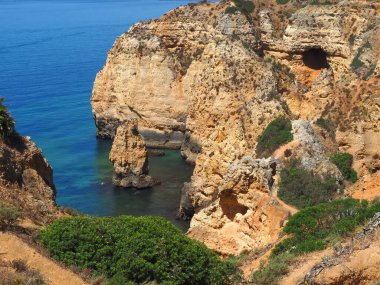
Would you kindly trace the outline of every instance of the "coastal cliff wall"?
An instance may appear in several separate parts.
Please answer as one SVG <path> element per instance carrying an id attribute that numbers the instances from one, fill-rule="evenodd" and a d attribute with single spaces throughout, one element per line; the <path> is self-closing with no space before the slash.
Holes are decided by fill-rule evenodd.
<path id="1" fill-rule="evenodd" d="M 56 192 L 55 186 L 53 182 L 53 170 L 43 155 L 41 150 L 37 146 L 29 137 L 25 137 L 15 134 L 7 138 L 0 140 L 0 197 L 1 201 L 14 206 L 22 212 L 24 218 L 28 218 L 38 224 L 45 223 L 53 219 L 58 212 L 55 202 Z"/>
<path id="2" fill-rule="evenodd" d="M 225 10 L 236 5 L 232 1 L 192 4 L 174 9 L 158 19 L 136 24 L 126 33 L 117 39 L 109 53 L 106 64 L 96 77 L 92 98 L 92 103 L 98 138 L 113 138 L 117 127 L 130 118 L 138 119 L 139 129 L 148 146 L 181 147 L 183 157 L 196 164 L 193 176 L 184 188 L 180 216 L 191 219 L 189 235 L 204 242 L 207 246 L 222 254 L 239 253 L 246 249 L 261 248 L 276 241 L 281 228 L 294 209 L 277 199 L 278 173 L 283 166 L 284 150 L 273 155 L 276 161 L 258 157 L 256 147 L 259 136 L 272 120 L 279 117 L 292 119 L 294 127 L 299 119 L 310 139 L 300 142 L 293 127 L 294 141 L 286 146 L 297 155 L 309 154 L 311 160 L 302 162 L 307 166 L 314 165 L 314 172 L 321 174 L 328 168 L 344 189 L 341 193 L 360 196 L 368 192 L 369 185 L 377 185 L 370 198 L 379 194 L 380 121 L 379 19 L 379 4 L 375 1 L 335 1 L 330 5 L 307 5 L 306 0 L 279 6 L 276 1 L 255 1 L 254 11 Z M 340 171 L 329 164 L 328 155 L 339 151 L 349 152 L 354 158 L 354 169 L 359 173 L 359 183 L 343 185 Z M 315 123 L 321 118 L 329 122 L 328 131 Z"/>

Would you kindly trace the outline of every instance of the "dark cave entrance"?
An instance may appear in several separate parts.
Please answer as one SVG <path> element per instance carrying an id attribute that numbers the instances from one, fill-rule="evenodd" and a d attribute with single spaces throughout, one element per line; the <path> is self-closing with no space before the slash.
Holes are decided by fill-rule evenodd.
<path id="1" fill-rule="evenodd" d="M 232 221 L 238 213 L 242 214 L 243 215 L 248 211 L 248 207 L 245 206 L 239 203 L 237 199 L 237 196 L 229 190 L 230 191 L 225 191 L 221 193 L 220 200 L 220 205 L 224 214 Z"/>
<path id="2" fill-rule="evenodd" d="M 317 48 L 311 48 L 313 49 L 306 50 L 302 55 L 303 63 L 308 67 L 315 70 L 319 70 L 324 68 L 328 68 L 329 66 L 327 59 L 327 54 L 323 49 Z"/>

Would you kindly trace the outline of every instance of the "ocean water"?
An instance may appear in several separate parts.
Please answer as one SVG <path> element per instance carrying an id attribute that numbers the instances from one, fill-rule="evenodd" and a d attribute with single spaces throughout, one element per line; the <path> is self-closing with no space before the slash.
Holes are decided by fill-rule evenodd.
<path id="1" fill-rule="evenodd" d="M 128 29 L 135 22 L 158 17 L 171 9 L 187 3 L 189 1 L 155 0 L 69 1 L 65 0 L 45 1 L 0 1 L 0 93 L 16 121 L 18 132 L 30 136 L 38 144 L 54 169 L 54 178 L 57 189 L 57 201 L 59 205 L 73 208 L 85 213 L 103 216 L 114 216 L 124 214 L 139 215 L 156 215 L 163 216 L 186 230 L 187 224 L 173 219 L 178 206 L 182 184 L 190 178 L 193 169 L 182 160 L 178 151 L 166 151 L 166 157 L 150 157 L 151 174 L 161 179 L 163 183 L 153 189 L 139 190 L 114 188 L 111 183 L 112 166 L 108 160 L 108 155 L 111 145 L 109 141 L 103 141 L 95 139 L 95 128 L 91 112 L 90 99 L 93 82 L 96 74 L 104 65 L 108 51 L 116 38 Z"/>

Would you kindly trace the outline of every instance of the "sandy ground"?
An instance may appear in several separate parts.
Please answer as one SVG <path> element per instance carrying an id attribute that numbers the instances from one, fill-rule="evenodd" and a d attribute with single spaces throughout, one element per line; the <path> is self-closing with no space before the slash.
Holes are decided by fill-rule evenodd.
<path id="1" fill-rule="evenodd" d="M 14 234 L 8 233 L 0 232 L 0 259 L 7 261 L 10 261 L 18 259 L 24 260 L 31 269 L 38 270 L 48 284 L 55 285 L 88 285 L 88 283 L 84 282 L 79 276 L 68 270 L 61 267 L 56 263 L 48 258 L 40 254 L 34 249 L 24 242 Z"/>
<path id="2" fill-rule="evenodd" d="M 377 172 L 377 173 L 363 177 L 361 177 L 359 181 L 351 186 L 348 190 L 348 192 L 353 198 L 360 199 L 366 199 L 371 201 L 372 200 L 378 197 L 380 197 L 380 172 Z"/>
<path id="3" fill-rule="evenodd" d="M 278 284 L 281 285 L 286 285 L 297 284 L 297 282 L 301 279 L 311 270 L 314 265 L 321 261 L 324 256 L 332 254 L 333 251 L 331 249 L 327 249 L 325 250 L 307 254 L 297 259 L 297 262 L 293 265 L 291 267 L 289 274 L 285 276 L 280 280 Z"/>

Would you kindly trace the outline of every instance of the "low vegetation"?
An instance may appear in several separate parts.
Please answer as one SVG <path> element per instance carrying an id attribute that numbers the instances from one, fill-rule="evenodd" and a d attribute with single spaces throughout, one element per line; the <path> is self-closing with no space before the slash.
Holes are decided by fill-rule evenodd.
<path id="1" fill-rule="evenodd" d="M 345 179 L 353 183 L 355 183 L 358 179 L 356 171 L 352 169 L 353 160 L 353 156 L 351 154 L 342 152 L 339 152 L 331 156 L 331 160 L 338 168 L 341 172 Z"/>
<path id="2" fill-rule="evenodd" d="M 248 14 L 253 12 L 255 8 L 255 6 L 253 2 L 248 0 L 233 0 L 235 6 L 231 6 L 226 8 L 225 13 L 228 14 L 235 13 L 236 11 L 240 11 L 241 13 Z"/>
<path id="3" fill-rule="evenodd" d="M 318 0 L 313 0 L 311 3 L 311 5 L 332 5 L 334 4 L 330 1 L 326 0 L 323 2 L 322 2 Z"/>
<path id="4" fill-rule="evenodd" d="M 356 36 L 353 34 L 351 34 L 348 40 L 351 47 L 352 46 L 355 44 Z"/>
<path id="5" fill-rule="evenodd" d="M 273 252 L 273 256 L 283 252 L 298 254 L 310 252 L 317 250 L 323 249 L 333 241 L 346 236 L 350 233 L 357 227 L 364 224 L 368 220 L 373 217 L 375 213 L 380 212 L 380 201 L 375 201 L 370 204 L 365 200 L 360 201 L 351 198 L 345 199 L 336 199 L 331 202 L 319 204 L 315 206 L 303 209 L 290 218 L 288 222 L 284 228 L 284 232 L 288 234 L 292 234 L 292 236 L 277 245 Z"/>
<path id="6" fill-rule="evenodd" d="M 11 262 L 4 261 L 0 261 L 0 284 L 9 285 L 42 285 L 46 284 L 42 276 L 38 271 L 30 269 L 26 262 L 22 260 L 18 259 Z"/>
<path id="7" fill-rule="evenodd" d="M 252 276 L 252 280 L 255 284 L 264 285 L 271 285 L 276 284 L 281 277 L 289 273 L 289 267 L 294 260 L 295 256 L 293 254 L 285 253 L 272 257 L 267 265 L 261 262 L 259 270 L 255 271 Z"/>
<path id="8" fill-rule="evenodd" d="M 287 66 L 278 62 L 272 62 L 272 65 L 274 69 L 275 70 L 283 73 L 287 76 L 292 80 L 294 81 L 296 78 L 295 74 L 293 73 L 292 73 L 291 69 Z"/>
<path id="9" fill-rule="evenodd" d="M 277 4 L 283 5 L 288 3 L 290 1 L 288 0 L 276 0 Z"/>
<path id="10" fill-rule="evenodd" d="M 360 201 L 352 198 L 338 199 L 328 203 L 324 203 L 303 209 L 290 218 L 288 222 L 284 228 L 284 232 L 291 236 L 277 245 L 272 252 L 267 265 L 262 264 L 259 270 L 254 273 L 252 277 L 253 281 L 260 285 L 275 284 L 282 276 L 288 272 L 288 267 L 298 255 L 318 250 L 321 250 L 354 232 L 356 228 L 363 225 L 378 212 L 380 212 L 380 201 L 375 201 L 370 204 L 365 200 Z"/>
<path id="11" fill-rule="evenodd" d="M 0 203 L 0 228 L 5 228 L 14 225 L 17 221 L 20 216 L 20 212 L 15 208 L 11 206 L 9 206 L 1 202 Z"/>
<path id="12" fill-rule="evenodd" d="M 330 136 L 330 137 L 334 137 L 335 135 L 335 129 L 333 123 L 329 120 L 331 119 L 321 117 L 316 120 L 316 124 L 327 132 Z"/>
<path id="13" fill-rule="evenodd" d="M 298 208 L 303 208 L 315 205 L 319 203 L 331 201 L 338 190 L 338 187 L 334 178 L 330 176 L 322 177 L 307 170 L 302 167 L 300 161 L 296 159 L 290 159 L 280 173 L 281 181 L 280 179 L 278 197 L 285 202 Z"/>
<path id="14" fill-rule="evenodd" d="M 13 134 L 15 131 L 15 123 L 13 119 L 10 115 L 8 111 L 3 102 L 4 102 L 4 98 L 1 98 L 0 96 L 0 138 L 4 138 L 9 136 Z"/>
<path id="15" fill-rule="evenodd" d="M 47 248 L 52 256 L 69 266 L 73 266 L 92 271 L 96 275 L 102 275 L 109 278 L 109 284 L 129 284 L 149 282 L 155 282 L 162 284 L 230 284 L 236 270 L 234 264 L 228 261 L 223 261 L 214 253 L 202 244 L 185 236 L 182 232 L 170 223 L 161 218 L 153 217 L 143 217 L 137 218 L 126 216 L 111 218 L 103 218 L 81 216 L 70 218 L 65 218 L 57 221 L 41 231 L 40 236 L 41 243 Z"/>
<path id="16" fill-rule="evenodd" d="M 360 60 L 361 55 L 364 53 L 365 49 L 369 49 L 371 48 L 371 44 L 368 42 L 366 42 L 363 46 L 358 49 L 357 53 L 353 59 L 350 66 L 351 66 L 352 70 L 354 70 L 355 71 L 364 66 L 364 62 Z"/>
<path id="17" fill-rule="evenodd" d="M 259 157 L 267 157 L 275 150 L 280 146 L 289 142 L 293 140 L 293 136 L 291 132 L 292 127 L 290 119 L 279 117 L 270 123 L 259 137 L 258 139 L 258 143 L 256 148 L 256 152 Z"/>

